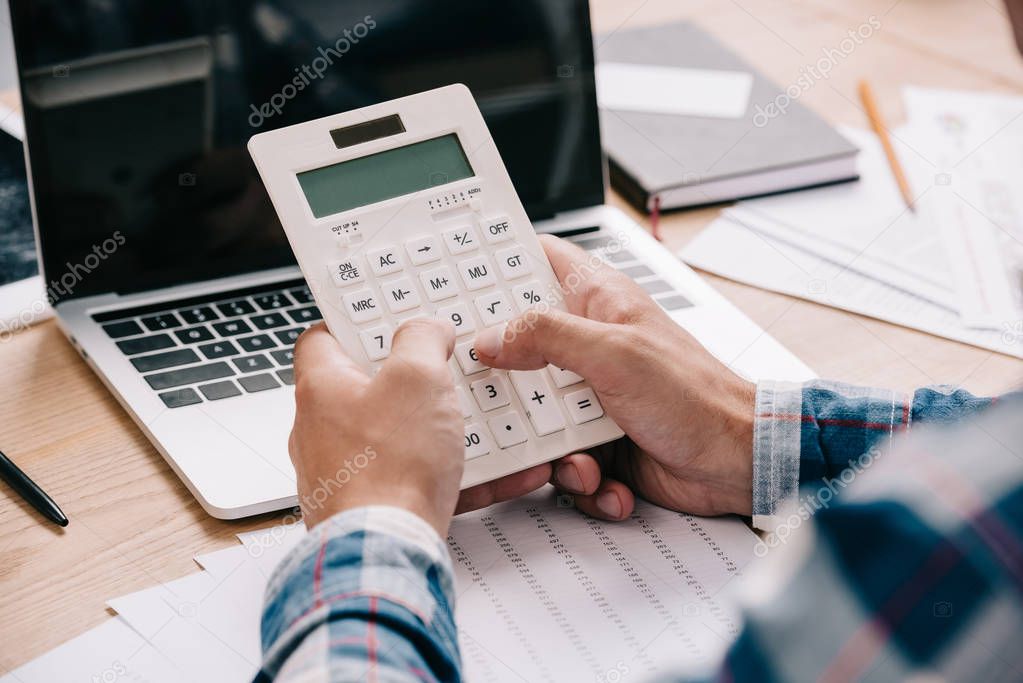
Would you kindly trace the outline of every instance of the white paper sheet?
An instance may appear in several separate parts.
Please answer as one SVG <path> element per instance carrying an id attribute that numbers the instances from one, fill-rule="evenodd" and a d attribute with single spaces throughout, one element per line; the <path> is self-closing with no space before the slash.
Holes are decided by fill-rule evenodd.
<path id="1" fill-rule="evenodd" d="M 936 305 L 920 297 L 865 276 L 834 262 L 822 258 L 811 252 L 757 233 L 722 217 L 710 225 L 679 253 L 680 258 L 692 266 L 744 283 L 850 311 L 1017 357 L 1023 358 L 1023 332 L 976 329 L 963 324 L 955 308 Z"/>
<path id="2" fill-rule="evenodd" d="M 693 69 L 663 66 L 608 62 L 596 66 L 596 81 L 599 106 L 604 109 L 719 118 L 741 118 L 747 110 L 753 79 L 750 73 L 735 71 Z"/>
<path id="3" fill-rule="evenodd" d="M 114 681 L 156 683 L 174 683 L 185 680 L 183 673 L 151 646 L 122 619 L 115 617 L 68 641 L 38 658 L 0 677 L 0 683 L 49 683 L 71 681 Z"/>
<path id="4" fill-rule="evenodd" d="M 713 667 L 738 631 L 738 615 L 727 594 L 752 557 L 754 535 L 738 520 L 692 518 L 640 503 L 636 518 L 617 525 L 587 519 L 549 489 L 529 497 L 456 518 L 449 538 L 456 574 L 456 617 L 468 681 L 575 680 L 582 672 L 609 680 L 633 671 L 639 680 L 657 672 L 680 670 L 698 671 Z M 258 622 L 264 589 L 273 567 L 306 533 L 301 524 L 239 535 L 244 545 L 197 557 L 206 572 L 110 601 L 111 607 L 197 681 L 242 681 L 253 675 L 259 657 Z"/>

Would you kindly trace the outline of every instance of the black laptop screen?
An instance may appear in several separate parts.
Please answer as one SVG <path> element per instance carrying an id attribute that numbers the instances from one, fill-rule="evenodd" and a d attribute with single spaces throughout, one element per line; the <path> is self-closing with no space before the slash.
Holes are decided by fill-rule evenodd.
<path id="1" fill-rule="evenodd" d="M 61 299 L 111 292 L 127 293 L 294 264 L 290 249 L 244 146 L 252 134 L 458 82 L 468 85 L 478 101 L 519 194 L 533 219 L 603 202 L 603 181 L 588 8 L 586 0 L 522 0 L 507 3 L 466 0 L 181 0 L 172 3 L 149 0 L 12 0 L 11 5 L 36 212 L 47 281 L 74 272 L 55 293 Z"/>

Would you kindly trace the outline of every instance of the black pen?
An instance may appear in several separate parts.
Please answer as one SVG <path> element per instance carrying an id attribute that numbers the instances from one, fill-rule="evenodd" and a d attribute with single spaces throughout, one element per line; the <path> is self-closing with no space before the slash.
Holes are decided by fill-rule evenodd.
<path id="1" fill-rule="evenodd" d="M 56 503 L 2 452 L 0 452 L 0 477 L 5 481 L 25 500 L 42 514 L 55 523 L 63 527 L 68 526 L 68 519 Z"/>

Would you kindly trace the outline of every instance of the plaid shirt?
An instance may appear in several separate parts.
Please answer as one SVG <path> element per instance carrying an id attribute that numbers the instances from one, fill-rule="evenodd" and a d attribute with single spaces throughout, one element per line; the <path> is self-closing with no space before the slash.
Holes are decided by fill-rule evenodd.
<path id="1" fill-rule="evenodd" d="M 720 680 L 903 680 L 913 675 L 952 680 L 1021 680 L 1023 672 L 1023 454 L 1023 396 L 1008 397 L 997 406 L 962 391 L 923 388 L 911 396 L 816 381 L 805 385 L 765 383 L 758 387 L 754 448 L 754 519 L 772 530 L 756 550 L 761 559 L 743 591 L 745 625 L 717 675 Z M 423 520 L 397 508 L 371 507 L 344 512 L 315 528 L 276 571 L 268 587 L 262 625 L 264 663 L 256 681 L 386 681 L 460 681 L 460 661 L 453 615 L 452 569 L 445 544 Z M 886 453 L 896 434 L 913 424 L 954 422 L 925 429 Z"/>

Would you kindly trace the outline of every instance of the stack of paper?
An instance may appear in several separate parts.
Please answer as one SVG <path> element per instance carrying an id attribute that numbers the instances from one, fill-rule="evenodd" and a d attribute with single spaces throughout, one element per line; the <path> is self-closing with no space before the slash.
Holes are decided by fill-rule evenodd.
<path id="1" fill-rule="evenodd" d="M 1023 355 L 1023 206 L 1008 188 L 1015 178 L 1023 177 L 1023 119 L 1023 99 L 910 89 L 905 93 L 911 122 L 895 133 L 893 141 L 917 197 L 915 213 L 905 207 L 877 137 L 851 128 L 841 131 L 861 149 L 858 182 L 743 202 L 734 206 L 679 253 L 691 265 L 738 281 L 841 308 L 1018 357 Z"/>
<path id="2" fill-rule="evenodd" d="M 600 680 L 623 679 L 631 673 L 638 681 L 676 670 L 699 674 L 715 666 L 739 630 L 738 612 L 728 594 L 753 556 L 754 535 L 737 519 L 700 519 L 640 503 L 632 519 L 615 525 L 587 518 L 549 488 L 528 497 L 455 519 L 448 539 L 456 574 L 456 616 L 466 677 L 470 681 L 573 680 L 584 677 Z M 306 532 L 301 523 L 238 536 L 242 545 L 197 557 L 202 572 L 109 601 L 118 617 L 4 677 L 2 683 L 106 678 L 107 669 L 132 681 L 250 681 L 260 663 L 259 621 L 264 589 L 272 570 Z"/>

